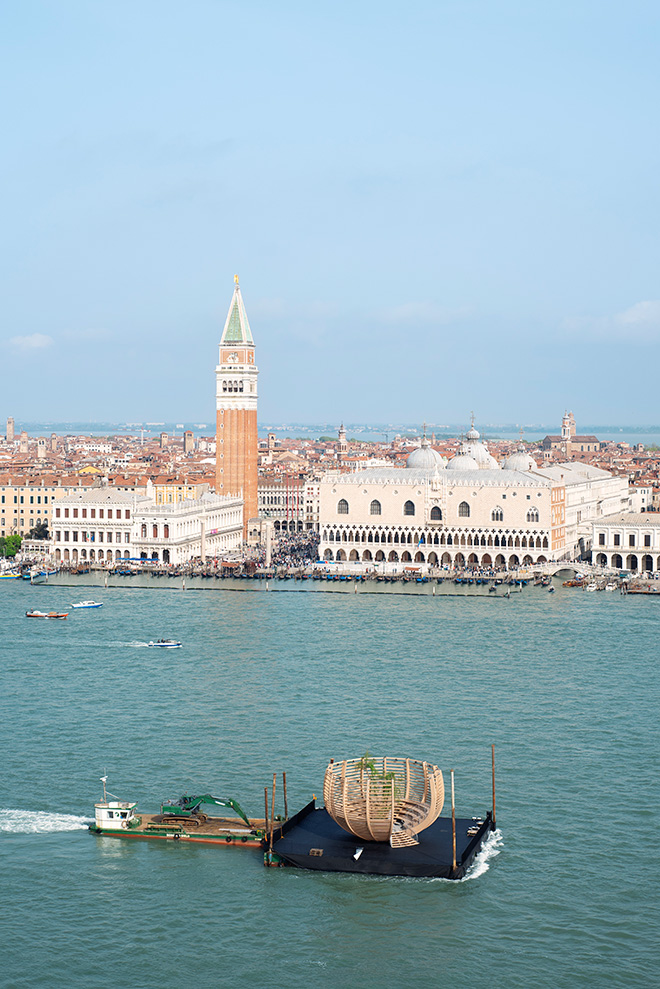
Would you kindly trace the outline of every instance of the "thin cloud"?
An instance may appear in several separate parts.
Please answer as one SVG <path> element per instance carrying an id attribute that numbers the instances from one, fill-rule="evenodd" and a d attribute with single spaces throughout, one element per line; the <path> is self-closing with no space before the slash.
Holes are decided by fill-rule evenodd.
<path id="1" fill-rule="evenodd" d="M 76 342 L 95 341 L 100 341 L 109 339 L 111 335 L 107 330 L 103 329 L 88 328 L 86 329 L 73 329 L 64 331 L 62 335 L 63 339 Z"/>
<path id="2" fill-rule="evenodd" d="M 645 300 L 637 303 L 627 309 L 615 314 L 603 316 L 568 317 L 562 321 L 561 328 L 565 331 L 587 337 L 606 337 L 617 338 L 633 336 L 646 340 L 660 336 L 660 300 Z"/>
<path id="3" fill-rule="evenodd" d="M 385 322 L 402 325 L 410 324 L 445 325 L 467 318 L 470 314 L 470 309 L 466 307 L 454 308 L 445 307 L 426 302 L 410 302 L 405 304 L 380 310 L 375 314 L 377 318 Z"/>
<path id="4" fill-rule="evenodd" d="M 50 347 L 54 343 L 53 338 L 47 335 L 39 333 L 35 333 L 30 335 L 12 337 L 9 341 L 10 346 L 16 350 L 29 351 L 44 349 Z"/>

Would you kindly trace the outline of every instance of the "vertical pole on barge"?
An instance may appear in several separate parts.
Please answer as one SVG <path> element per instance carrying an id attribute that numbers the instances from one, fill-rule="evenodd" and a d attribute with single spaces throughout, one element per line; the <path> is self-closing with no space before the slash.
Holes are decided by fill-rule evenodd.
<path id="1" fill-rule="evenodd" d="M 495 827 L 496 821 L 496 806 L 495 783 L 495 754 L 494 752 L 495 748 L 494 744 L 491 745 L 492 777 L 492 821 L 493 827 Z"/>
<path id="2" fill-rule="evenodd" d="M 269 849 L 272 853 L 273 842 L 274 822 L 275 793 L 276 789 L 276 775 L 274 772 L 273 777 L 272 793 L 271 802 L 271 809 L 270 832 Z"/>
<path id="3" fill-rule="evenodd" d="M 268 794 L 268 788 L 266 787 L 264 788 L 265 806 L 265 816 L 264 821 L 265 831 L 268 835 L 269 821 Z"/>
<path id="4" fill-rule="evenodd" d="M 283 785 L 284 807 L 284 816 L 286 822 L 288 819 L 288 810 L 287 795 L 286 776 L 286 772 L 283 772 L 282 777 L 283 775 Z"/>
<path id="5" fill-rule="evenodd" d="M 452 813 L 452 869 L 456 870 L 456 834 L 455 811 L 455 802 L 454 779 L 454 770 L 450 770 L 451 776 L 451 791 Z"/>

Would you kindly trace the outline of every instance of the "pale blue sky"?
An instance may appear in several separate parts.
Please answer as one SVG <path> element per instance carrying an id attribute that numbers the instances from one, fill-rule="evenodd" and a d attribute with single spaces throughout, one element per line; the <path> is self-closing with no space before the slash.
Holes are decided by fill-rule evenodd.
<path id="1" fill-rule="evenodd" d="M 658 52 L 660 6 L 650 2 L 514 2 L 304 3 L 217 2 L 23 0 L 3 7 L 0 43 L 1 159 L 2 418 L 213 420 L 216 348 L 238 271 L 257 347 L 263 421 L 458 421 L 474 408 L 480 421 L 558 421 L 566 406 L 583 422 L 657 422 L 657 371 L 660 359 Z"/>

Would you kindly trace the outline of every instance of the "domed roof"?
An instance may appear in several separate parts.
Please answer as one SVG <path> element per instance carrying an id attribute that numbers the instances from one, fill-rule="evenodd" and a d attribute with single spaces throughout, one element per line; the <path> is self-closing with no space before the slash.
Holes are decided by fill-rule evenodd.
<path id="1" fill-rule="evenodd" d="M 406 461 L 406 468 L 431 468 L 444 465 L 444 460 L 430 445 L 424 436 L 420 448 L 411 452 Z"/>
<path id="2" fill-rule="evenodd" d="M 522 449 L 520 449 L 509 456 L 503 463 L 503 468 L 509 470 L 527 471 L 536 469 L 537 465 L 532 456 Z"/>
<path id="3" fill-rule="evenodd" d="M 473 457 L 463 452 L 461 452 L 448 461 L 447 466 L 447 470 L 479 470 L 479 465 Z"/>
<path id="4" fill-rule="evenodd" d="M 484 468 L 499 469 L 499 464 L 495 458 L 490 454 L 484 443 L 469 443 L 469 450 L 466 450 L 467 455 L 472 457 L 478 463 L 479 467 Z"/>
<path id="5" fill-rule="evenodd" d="M 470 429 L 467 434 L 467 439 L 470 440 L 476 441 L 480 439 L 480 434 L 475 428 L 473 423 Z"/>

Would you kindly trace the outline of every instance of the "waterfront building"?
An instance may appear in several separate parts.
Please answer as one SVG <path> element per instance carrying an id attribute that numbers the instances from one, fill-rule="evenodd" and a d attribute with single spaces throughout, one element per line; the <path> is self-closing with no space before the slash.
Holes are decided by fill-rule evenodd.
<path id="1" fill-rule="evenodd" d="M 80 491 L 58 500 L 53 512 L 52 541 L 55 562 L 106 562 L 124 559 L 148 559 L 168 564 L 178 564 L 194 558 L 218 557 L 241 546 L 243 528 L 242 501 L 238 496 L 223 496 L 207 493 L 196 499 L 158 505 L 151 498 L 136 494 L 132 497 L 106 485 Z"/>
<path id="2" fill-rule="evenodd" d="M 319 503 L 320 558 L 327 560 L 469 566 L 516 566 L 569 558 L 588 552 L 590 541 L 584 534 L 592 519 L 628 505 L 627 480 L 577 462 L 540 468 L 522 448 L 512 455 L 500 466 L 489 452 L 473 425 L 457 455 L 446 463 L 426 441 L 409 455 L 405 468 L 374 468 L 349 474 L 329 473 L 321 479 Z"/>
<path id="3" fill-rule="evenodd" d="M 219 361 L 216 371 L 216 493 L 220 495 L 242 495 L 244 503 L 243 524 L 246 535 L 248 522 L 258 515 L 258 489 L 257 384 L 258 370 L 255 364 L 255 347 L 239 285 L 238 276 L 235 276 L 234 292 L 219 347 Z"/>
<path id="4" fill-rule="evenodd" d="M 660 517 L 652 513 L 624 512 L 598 519 L 592 525 L 593 539 L 592 561 L 597 564 L 631 571 L 654 572 L 660 571 Z"/>

